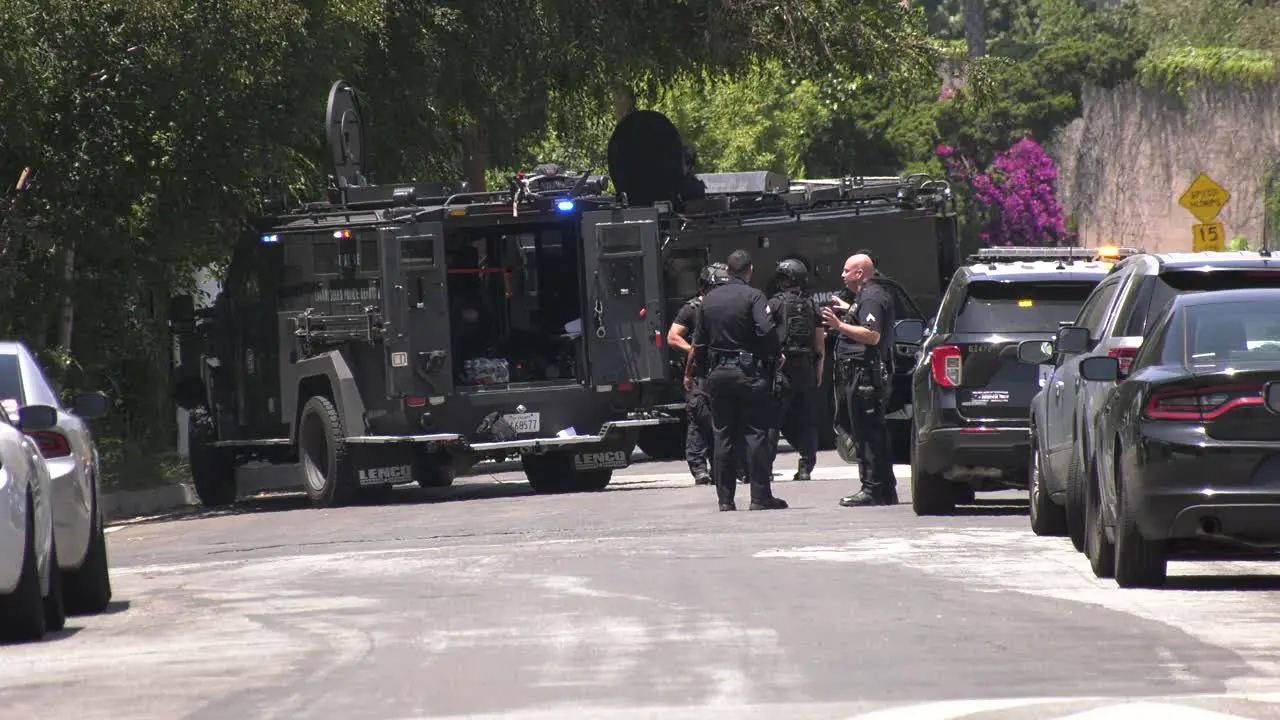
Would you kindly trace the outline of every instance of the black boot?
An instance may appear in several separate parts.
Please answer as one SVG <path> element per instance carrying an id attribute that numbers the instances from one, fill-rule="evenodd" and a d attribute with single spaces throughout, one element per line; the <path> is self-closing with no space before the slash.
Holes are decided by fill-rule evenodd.
<path id="1" fill-rule="evenodd" d="M 749 509 L 753 511 L 762 510 L 769 510 L 784 509 L 788 508 L 788 504 L 783 499 L 772 497 L 761 500 L 752 500 Z"/>
<path id="2" fill-rule="evenodd" d="M 844 507 L 859 507 L 885 505 L 887 503 L 864 490 L 859 491 L 843 498 L 838 503 Z"/>

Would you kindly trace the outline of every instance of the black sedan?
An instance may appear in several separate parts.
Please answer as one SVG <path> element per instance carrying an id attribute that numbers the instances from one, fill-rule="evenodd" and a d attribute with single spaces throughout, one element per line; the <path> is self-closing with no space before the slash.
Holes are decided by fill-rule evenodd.
<path id="1" fill-rule="evenodd" d="M 1280 547 L 1280 383 L 1280 301 L 1280 288 L 1218 291 L 1177 296 L 1154 324 L 1127 373 L 1121 373 L 1116 358 L 1099 356 L 1084 360 L 1079 371 L 1090 381 L 1121 381 L 1108 396 L 1096 420 L 1099 442 L 1097 462 L 1086 488 L 1086 553 L 1097 577 L 1113 577 L 1120 587 L 1163 587 L 1169 557 L 1234 558 L 1259 555 L 1272 556 Z"/>

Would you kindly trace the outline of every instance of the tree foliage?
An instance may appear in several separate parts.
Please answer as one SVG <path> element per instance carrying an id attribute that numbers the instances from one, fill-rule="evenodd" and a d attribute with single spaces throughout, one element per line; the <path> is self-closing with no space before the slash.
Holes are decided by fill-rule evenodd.
<path id="1" fill-rule="evenodd" d="M 314 200 L 325 180 L 322 110 L 326 91 L 342 77 L 364 92 L 372 176 L 381 181 L 456 177 L 523 161 L 530 147 L 553 142 L 542 130 L 550 124 L 586 161 L 603 152 L 599 130 L 611 124 L 607 101 L 617 85 L 630 85 L 655 98 L 664 84 L 692 99 L 697 78 L 739 76 L 763 91 L 780 88 L 757 71 L 765 62 L 784 59 L 792 72 L 820 77 L 917 75 L 933 66 L 921 16 L 893 0 L 639 0 L 584 3 L 565 0 L 329 0 L 204 2 L 200 0 L 8 0 L 0 5 L 0 87 L 7 109 L 0 153 L 0 330 L 29 343 L 58 367 L 68 390 L 105 389 L 118 399 L 118 411 L 98 433 L 115 458 L 117 445 L 141 452 L 172 447 L 172 411 L 167 389 L 166 300 L 172 292 L 189 287 L 194 269 L 223 261 L 267 195 Z M 798 162 L 798 148 L 779 153 L 762 149 L 776 133 L 766 120 L 724 148 L 743 161 Z M 791 86 L 798 103 L 818 91 L 802 83 Z M 758 107 L 765 113 L 784 107 L 776 98 Z"/>
<path id="2" fill-rule="evenodd" d="M 978 240 L 985 246 L 1040 246 L 1061 244 L 1069 240 L 1062 208 L 1057 198 L 1057 167 L 1040 145 L 1029 139 L 1023 139 L 995 157 L 987 172 L 978 171 L 972 163 L 948 146 L 938 146 L 937 153 L 947 167 L 948 179 L 970 189 L 972 206 L 979 218 Z"/>

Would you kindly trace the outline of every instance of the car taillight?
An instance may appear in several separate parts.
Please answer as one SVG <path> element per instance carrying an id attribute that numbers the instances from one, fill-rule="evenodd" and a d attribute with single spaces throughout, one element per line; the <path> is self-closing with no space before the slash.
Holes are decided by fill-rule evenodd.
<path id="1" fill-rule="evenodd" d="M 1118 360 L 1120 376 L 1115 381 L 1118 385 L 1122 380 L 1123 376 L 1128 372 L 1138 351 L 1138 348 L 1116 348 L 1109 351 L 1108 356 Z"/>
<path id="2" fill-rule="evenodd" d="M 959 346 L 943 345 L 933 349 L 931 355 L 931 368 L 934 381 L 943 388 L 955 388 L 960 384 L 962 359 Z"/>
<path id="3" fill-rule="evenodd" d="M 37 443 L 42 455 L 46 458 L 64 457 L 70 455 L 70 449 L 66 437 L 60 433 L 52 431 L 43 431 L 30 434 Z"/>
<path id="4" fill-rule="evenodd" d="M 1250 405 L 1260 405 L 1264 403 L 1261 384 L 1244 386 L 1222 386 L 1158 393 L 1152 396 L 1147 404 L 1145 413 L 1148 418 L 1156 420 L 1195 421 L 1211 421 L 1238 407 Z"/>

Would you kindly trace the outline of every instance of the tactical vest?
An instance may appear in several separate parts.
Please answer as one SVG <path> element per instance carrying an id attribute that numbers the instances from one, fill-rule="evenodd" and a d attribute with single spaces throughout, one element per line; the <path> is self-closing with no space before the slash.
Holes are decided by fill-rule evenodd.
<path id="1" fill-rule="evenodd" d="M 785 291 L 778 296 L 781 300 L 779 312 L 778 326 L 781 332 L 781 344 L 784 352 L 813 352 L 817 322 L 816 311 L 808 298 L 797 291 Z"/>

